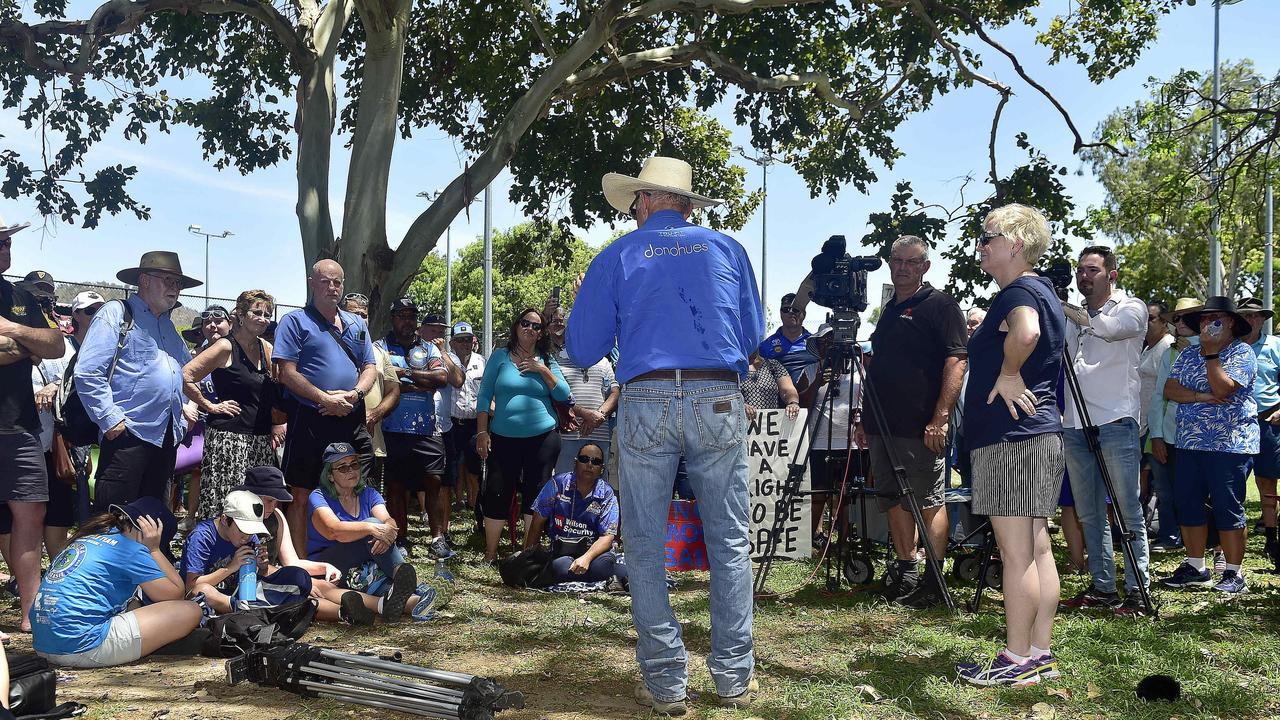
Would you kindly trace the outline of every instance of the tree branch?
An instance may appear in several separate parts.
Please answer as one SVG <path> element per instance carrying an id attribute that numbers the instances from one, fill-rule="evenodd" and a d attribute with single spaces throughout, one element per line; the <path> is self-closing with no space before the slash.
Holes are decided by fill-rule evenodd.
<path id="1" fill-rule="evenodd" d="M 532 0 L 521 0 L 523 7 L 528 15 L 533 29 L 549 58 L 553 60 L 557 57 L 550 39 L 542 25 L 541 17 Z"/>
<path id="2" fill-rule="evenodd" d="M 929 28 L 933 38 L 938 44 L 950 53 L 957 65 L 957 71 L 963 76 L 987 86 L 1004 95 L 1012 92 L 1008 86 L 973 70 L 964 59 L 963 54 L 958 47 L 944 36 L 920 0 L 909 0 L 910 8 L 913 14 L 920 18 Z"/>
<path id="3" fill-rule="evenodd" d="M 1125 152 L 1109 142 L 1100 142 L 1086 143 L 1067 110 L 1046 88 L 1032 78 L 1025 70 L 1016 55 L 994 40 L 971 14 L 962 9 L 933 0 L 913 0 L 927 3 L 931 7 L 957 15 L 962 18 L 974 33 L 988 45 L 1004 55 L 1011 63 L 1014 69 L 1023 80 L 1034 88 L 1055 107 L 1074 136 L 1073 152 L 1078 153 L 1083 149 L 1093 147 L 1103 147 L 1120 156 L 1126 156 Z"/>
<path id="4" fill-rule="evenodd" d="M 869 110 L 882 103 L 903 87 L 912 67 L 907 67 L 893 85 L 886 88 L 884 83 L 874 89 L 879 90 L 873 100 L 861 102 L 835 92 L 828 75 L 816 72 L 781 74 L 766 78 L 752 73 L 732 63 L 723 56 L 699 43 L 688 43 L 681 45 L 666 46 L 632 53 L 595 65 L 569 76 L 552 99 L 569 100 L 594 94 L 615 83 L 652 73 L 690 66 L 696 62 L 704 64 L 718 76 L 749 91 L 777 93 L 796 88 L 812 88 L 813 92 L 826 102 L 847 111 L 854 119 L 860 119 Z"/>
<path id="5" fill-rule="evenodd" d="M 269 3 L 249 0 L 109 0 L 97 8 L 87 21 L 53 20 L 35 24 L 12 22 L 0 24 L 0 40 L 21 53 L 24 60 L 38 74 L 84 75 L 88 72 L 103 41 L 133 32 L 150 16 L 167 11 L 213 15 L 238 14 L 258 20 L 279 39 L 295 62 L 305 62 L 310 55 L 305 42 L 290 22 Z M 80 45 L 74 61 L 42 54 L 39 45 L 58 36 L 80 38 Z"/>
<path id="6" fill-rule="evenodd" d="M 997 138 L 998 128 L 1002 113 L 1005 106 L 1009 100 L 1012 93 L 1007 91 L 1001 93 L 1001 97 L 996 109 L 993 117 L 989 140 L 990 177 L 993 187 L 999 189 L 999 178 L 997 169 L 996 154 Z"/>

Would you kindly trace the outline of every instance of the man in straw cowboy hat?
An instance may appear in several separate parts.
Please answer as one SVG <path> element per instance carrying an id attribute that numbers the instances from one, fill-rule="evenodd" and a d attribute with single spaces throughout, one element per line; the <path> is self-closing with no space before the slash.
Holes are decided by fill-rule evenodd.
<path id="1" fill-rule="evenodd" d="M 62 334 L 41 309 L 37 296 L 0 276 L 0 468 L 0 501 L 6 501 L 14 516 L 9 558 L 18 581 L 22 612 L 22 627 L 29 630 L 28 614 L 40 579 L 40 550 L 45 504 L 48 499 L 48 479 L 41 438 L 41 425 L 31 380 L 33 361 L 61 358 L 65 351 Z M 11 267 L 13 235 L 30 224 L 9 225 L 0 217 L 0 274 Z"/>
<path id="2" fill-rule="evenodd" d="M 126 504 L 144 496 L 163 498 L 169 476 L 173 473 L 177 442 L 182 440 L 189 421 L 194 421 L 193 407 L 186 407 L 181 369 L 191 357 L 170 316 L 177 306 L 180 290 L 198 286 L 202 283 L 183 274 L 178 255 L 164 250 L 144 253 L 138 265 L 117 272 L 119 281 L 138 288 L 127 300 L 108 302 L 95 314 L 80 350 L 73 376 L 86 411 L 101 431 L 100 451 L 94 496 L 94 509 L 104 510 L 113 504 Z"/>
<path id="3" fill-rule="evenodd" d="M 1253 349 L 1257 362 L 1257 373 L 1253 386 L 1253 395 L 1257 403 L 1260 441 L 1259 452 L 1254 458 L 1253 473 L 1261 498 L 1263 531 L 1265 536 L 1265 553 L 1276 570 L 1280 572 L 1280 543 L 1277 539 L 1277 504 L 1275 499 L 1277 480 L 1280 475 L 1280 377 L 1280 338 L 1263 333 L 1266 320 L 1273 316 L 1273 311 L 1265 307 L 1261 299 L 1246 298 L 1239 301 L 1238 312 L 1249 322 L 1251 330 L 1242 340 Z"/>
<path id="4" fill-rule="evenodd" d="M 570 356 L 579 367 L 591 367 L 617 345 L 621 354 L 615 377 L 623 386 L 619 428 L 622 508 L 641 680 L 635 688 L 636 700 L 662 714 L 684 714 L 686 707 L 687 660 L 680 627 L 671 609 L 664 574 L 664 546 L 672 484 L 682 452 L 699 505 L 711 569 L 710 606 L 712 637 L 707 663 L 722 704 L 744 707 L 756 696 L 752 644 L 752 598 L 744 408 L 738 384 L 748 371 L 748 357 L 763 338 L 763 318 L 754 273 L 744 248 L 731 238 L 688 222 L 692 210 L 722 202 L 693 192 L 691 165 L 676 158 L 651 157 L 636 178 L 610 172 L 601 181 L 606 199 L 616 210 L 634 218 L 639 229 L 618 239 L 595 258 L 584 276 L 566 334 Z"/>

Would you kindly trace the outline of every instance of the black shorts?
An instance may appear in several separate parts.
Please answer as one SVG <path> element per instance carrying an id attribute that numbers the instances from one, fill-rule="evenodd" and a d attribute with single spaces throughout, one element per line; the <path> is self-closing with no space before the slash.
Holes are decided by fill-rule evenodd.
<path id="1" fill-rule="evenodd" d="M 454 464 L 465 463 L 466 470 L 473 475 L 478 476 L 481 471 L 481 461 L 476 449 L 477 419 L 466 419 L 452 418 L 452 427 L 445 435 L 446 452 L 449 461 Z"/>
<path id="2" fill-rule="evenodd" d="M 48 477 L 43 449 L 39 436 L 28 432 L 2 432 L 0 436 L 0 479 L 0 501 L 29 502 L 46 502 L 48 498 Z"/>
<path id="3" fill-rule="evenodd" d="M 351 443 L 359 456 L 363 478 L 373 479 L 373 452 L 371 438 L 363 421 L 365 411 L 363 401 L 356 405 L 348 415 L 342 417 L 322 416 L 316 409 L 299 404 L 294 407 L 290 414 L 283 456 L 282 468 L 287 486 L 311 490 L 318 487 L 319 476 L 323 466 L 323 453 L 329 444 L 339 442 Z"/>
<path id="4" fill-rule="evenodd" d="M 812 449 L 810 453 L 810 468 L 811 490 L 815 492 L 829 492 L 833 490 L 833 484 L 842 482 L 845 476 L 846 457 L 851 465 L 848 476 L 851 482 L 855 477 L 865 477 L 869 468 L 869 453 L 865 450 L 853 450 L 851 456 L 847 450 L 826 450 Z"/>
<path id="5" fill-rule="evenodd" d="M 443 477 L 445 468 L 445 449 L 443 439 L 440 435 L 418 435 L 383 431 L 387 450 L 386 471 L 388 479 L 399 482 L 407 490 L 413 492 L 425 490 L 427 476 Z"/>
<path id="6" fill-rule="evenodd" d="M 46 510 L 43 525 L 47 527 L 69 528 L 75 525 L 76 489 L 57 478 L 54 470 L 52 453 L 45 453 L 49 498 L 45 506 Z M 7 503 L 0 503 L 0 534 L 10 534 L 12 530 L 12 514 Z"/>

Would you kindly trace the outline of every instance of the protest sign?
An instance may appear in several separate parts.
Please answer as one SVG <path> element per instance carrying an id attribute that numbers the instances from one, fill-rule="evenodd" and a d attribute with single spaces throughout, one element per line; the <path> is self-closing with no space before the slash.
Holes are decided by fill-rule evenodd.
<path id="1" fill-rule="evenodd" d="M 794 456 L 806 464 L 799 488 L 802 492 L 810 489 L 807 462 L 808 439 L 801 448 L 798 441 L 807 413 L 802 410 L 796 420 L 788 420 L 785 409 L 759 411 L 748 427 L 747 448 L 751 555 L 754 560 L 761 557 L 774 524 L 776 503 L 782 492 Z M 811 552 L 811 503 L 808 495 L 795 495 L 784 511 L 785 518 L 778 536 L 778 542 L 773 554 L 777 558 L 808 558 Z"/>

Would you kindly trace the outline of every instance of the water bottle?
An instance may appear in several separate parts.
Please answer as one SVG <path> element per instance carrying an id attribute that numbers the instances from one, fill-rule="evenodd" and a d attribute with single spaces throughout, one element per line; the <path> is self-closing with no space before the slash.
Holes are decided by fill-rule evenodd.
<path id="1" fill-rule="evenodd" d="M 1212 321 L 1208 326 L 1207 332 L 1210 337 L 1216 339 L 1220 337 L 1224 326 L 1224 324 L 1221 319 Z"/>
<path id="2" fill-rule="evenodd" d="M 257 600 L 257 578 L 256 573 L 257 557 L 255 553 L 246 556 L 240 566 L 238 575 L 239 581 L 237 599 L 242 602 L 248 603 Z"/>

